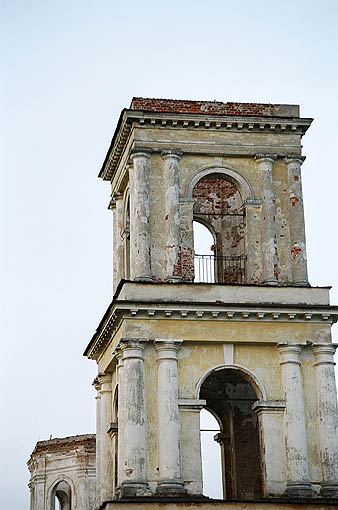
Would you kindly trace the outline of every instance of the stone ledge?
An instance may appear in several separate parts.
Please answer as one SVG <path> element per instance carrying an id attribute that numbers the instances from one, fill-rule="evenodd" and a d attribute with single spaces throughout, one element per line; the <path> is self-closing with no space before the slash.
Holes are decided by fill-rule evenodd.
<path id="1" fill-rule="evenodd" d="M 312 507 L 315 510 L 325 510 L 329 508 L 338 509 L 338 499 L 325 500 L 315 498 L 298 500 L 287 498 L 278 498 L 272 500 L 246 501 L 230 501 L 214 500 L 207 498 L 168 498 L 152 497 L 148 498 L 127 499 L 116 501 L 105 502 L 98 510 L 127 510 L 139 510 L 142 508 L 148 510 L 178 510 L 183 509 L 214 510 L 307 510 Z"/>

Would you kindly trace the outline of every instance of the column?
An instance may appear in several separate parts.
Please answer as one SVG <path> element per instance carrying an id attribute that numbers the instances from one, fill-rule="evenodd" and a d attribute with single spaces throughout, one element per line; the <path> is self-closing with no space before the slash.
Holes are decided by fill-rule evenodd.
<path id="1" fill-rule="evenodd" d="M 278 266 L 276 240 L 275 207 L 275 201 L 273 179 L 273 165 L 277 156 L 273 154 L 257 154 L 255 158 L 261 175 L 262 189 L 262 223 L 261 227 L 262 243 L 262 255 L 263 275 L 262 282 L 271 285 L 278 285 Z"/>
<path id="2" fill-rule="evenodd" d="M 319 428 L 319 443 L 321 459 L 323 481 L 322 482 L 322 496 L 338 498 L 338 420 L 337 393 L 334 368 L 335 364 L 333 358 L 336 347 L 330 344 L 314 344 L 312 348 L 315 359 L 314 365 L 316 373 L 318 410 L 319 418 L 318 426 Z"/>
<path id="3" fill-rule="evenodd" d="M 118 427 L 123 429 L 123 444 L 121 448 L 121 475 L 122 479 L 121 484 L 120 493 L 122 497 L 146 496 L 151 495 L 146 480 L 146 420 L 145 397 L 145 377 L 143 351 L 145 342 L 138 339 L 122 339 L 120 345 L 123 355 L 123 368 L 122 389 L 123 399 L 125 404 L 121 422 Z"/>
<path id="4" fill-rule="evenodd" d="M 284 414 L 286 405 L 284 401 L 258 401 L 252 406 L 258 418 L 260 436 L 260 440 L 262 447 L 262 455 L 265 467 L 264 473 L 265 477 L 264 485 L 265 497 L 277 495 L 282 496 L 285 491 L 285 464 L 284 466 L 285 451 L 283 429 Z"/>
<path id="5" fill-rule="evenodd" d="M 304 157 L 288 156 L 285 160 L 288 171 L 289 201 L 289 224 L 290 234 L 291 256 L 292 284 L 301 286 L 309 285 L 308 281 L 306 247 L 303 199 L 301 177 L 301 166 L 305 158 Z"/>
<path id="6" fill-rule="evenodd" d="M 110 436 L 108 432 L 112 419 L 112 374 L 105 374 L 103 375 L 99 375 L 98 379 L 101 386 L 100 391 L 101 400 L 100 404 L 101 426 L 100 451 L 101 449 L 100 459 L 101 503 L 112 499 L 113 495 L 113 484 L 112 461 L 112 445 Z"/>
<path id="7" fill-rule="evenodd" d="M 157 401 L 158 413 L 158 439 L 159 461 L 160 481 L 158 487 L 158 492 L 171 495 L 185 492 L 183 486 L 181 476 L 180 445 L 180 425 L 178 405 L 178 367 L 177 352 L 183 340 L 161 340 L 159 339 L 155 341 L 155 347 L 157 354 L 157 387 L 158 397 Z"/>
<path id="8" fill-rule="evenodd" d="M 123 392 L 123 368 L 122 351 L 120 347 L 116 348 L 117 368 L 118 394 L 118 445 L 117 476 L 117 486 L 121 489 L 123 479 L 124 465 L 124 453 L 123 449 L 124 443 L 124 439 L 123 435 L 124 429 L 124 418 L 125 402 Z"/>
<path id="9" fill-rule="evenodd" d="M 116 194 L 113 198 L 110 208 L 112 209 L 113 215 L 113 292 L 114 294 L 119 283 L 122 278 L 125 278 L 124 258 L 124 247 L 122 235 L 123 230 L 124 208 L 123 194 Z"/>
<path id="10" fill-rule="evenodd" d="M 278 349 L 280 356 L 280 362 L 282 373 L 282 380 L 286 403 L 285 422 L 286 476 L 287 480 L 287 487 L 286 492 L 288 496 L 301 497 L 308 497 L 312 495 L 311 486 L 309 481 L 307 437 L 306 429 L 302 386 L 299 357 L 302 350 L 301 345 L 291 344 L 279 344 Z"/>
<path id="11" fill-rule="evenodd" d="M 161 153 L 164 164 L 165 194 L 165 214 L 166 236 L 166 281 L 180 281 L 182 278 L 182 273 L 180 245 L 180 217 L 179 194 L 179 185 L 178 164 L 183 153 L 179 150 L 166 150 Z"/>
<path id="12" fill-rule="evenodd" d="M 101 411 L 100 406 L 101 402 L 100 385 L 98 378 L 94 378 L 93 385 L 97 393 L 96 398 L 96 505 L 98 508 L 101 504 L 101 467 L 100 463 L 101 455 Z"/>
<path id="13" fill-rule="evenodd" d="M 152 281 L 150 265 L 150 211 L 148 181 L 148 170 L 150 154 L 150 149 L 133 149 L 131 157 L 133 164 L 129 171 L 130 191 L 130 252 L 131 258 L 130 262 L 131 280 Z"/>

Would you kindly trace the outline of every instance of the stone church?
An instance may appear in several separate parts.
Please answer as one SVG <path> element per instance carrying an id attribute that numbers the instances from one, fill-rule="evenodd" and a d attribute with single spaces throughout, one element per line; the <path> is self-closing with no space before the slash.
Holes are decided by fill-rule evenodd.
<path id="1" fill-rule="evenodd" d="M 302 118 L 296 105 L 240 103 L 133 98 L 130 108 L 122 111 L 99 177 L 111 183 L 110 207 L 113 219 L 113 299 L 84 353 L 97 363 L 98 374 L 93 383 L 97 393 L 96 434 L 38 442 L 28 464 L 30 470 L 31 510 L 75 510 L 166 509 L 233 510 L 242 508 L 258 510 L 338 508 L 338 416 L 331 327 L 338 318 L 338 308 L 329 304 L 329 287 L 312 287 L 308 282 L 301 171 L 303 161 L 301 141 L 313 119 Z M 221 454 L 223 499 L 210 499 L 203 494 L 200 418 L 201 409 L 206 409 L 216 420 L 220 431 L 215 436 Z M 212 240 L 209 253 L 197 253 L 196 225 L 202 225 Z"/>

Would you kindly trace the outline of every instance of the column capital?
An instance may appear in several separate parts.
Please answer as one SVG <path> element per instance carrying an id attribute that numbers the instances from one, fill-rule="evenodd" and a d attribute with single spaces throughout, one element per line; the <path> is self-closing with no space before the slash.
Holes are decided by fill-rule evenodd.
<path id="1" fill-rule="evenodd" d="M 95 377 L 92 383 L 92 386 L 96 389 L 94 390 L 99 391 L 101 387 L 101 384 L 98 377 L 99 376 Z"/>
<path id="2" fill-rule="evenodd" d="M 123 355 L 122 350 L 120 345 L 118 345 L 112 352 L 113 355 L 116 359 L 118 364 L 122 359 Z"/>
<path id="3" fill-rule="evenodd" d="M 161 151 L 161 155 L 162 159 L 176 159 L 177 161 L 180 160 L 183 155 L 183 151 L 179 149 L 166 149 Z"/>
<path id="4" fill-rule="evenodd" d="M 284 159 L 284 160 L 287 165 L 297 165 L 297 167 L 300 167 L 305 160 L 306 158 L 305 156 L 289 155 L 287 155 Z"/>
<path id="5" fill-rule="evenodd" d="M 135 157 L 139 157 L 150 158 L 150 157 L 152 153 L 153 152 L 151 148 L 141 147 L 134 147 L 136 148 L 132 148 L 130 152 L 130 158 L 132 161 Z"/>
<path id="6" fill-rule="evenodd" d="M 290 363 L 300 365 L 299 357 L 301 353 L 303 346 L 302 344 L 288 344 L 280 343 L 277 345 L 278 351 L 281 357 L 280 364 L 281 365 L 288 363 Z"/>
<path id="7" fill-rule="evenodd" d="M 110 373 L 106 374 L 99 374 L 98 376 L 98 380 L 100 384 L 100 393 L 109 392 L 113 391 L 112 390 L 112 374 L 108 374 Z"/>
<path id="8" fill-rule="evenodd" d="M 255 156 L 255 161 L 258 163 L 269 163 L 272 167 L 272 165 L 277 158 L 277 154 L 271 153 L 272 154 L 265 153 L 267 154 L 261 153 L 257 153 Z"/>
<path id="9" fill-rule="evenodd" d="M 119 346 L 121 350 L 122 354 L 122 362 L 126 359 L 139 359 L 143 360 L 143 351 L 147 340 L 139 338 L 122 338 L 120 341 Z"/>
<path id="10" fill-rule="evenodd" d="M 155 339 L 154 343 L 155 349 L 157 352 L 157 361 L 168 359 L 172 359 L 177 360 L 177 352 L 183 342 L 183 339 Z"/>
<path id="11" fill-rule="evenodd" d="M 335 365 L 335 363 L 333 357 L 335 353 L 337 346 L 330 344 L 323 344 L 317 343 L 319 344 L 314 344 L 312 345 L 312 349 L 315 359 L 314 367 L 315 366 L 324 364 L 328 365 L 327 364 Z"/>

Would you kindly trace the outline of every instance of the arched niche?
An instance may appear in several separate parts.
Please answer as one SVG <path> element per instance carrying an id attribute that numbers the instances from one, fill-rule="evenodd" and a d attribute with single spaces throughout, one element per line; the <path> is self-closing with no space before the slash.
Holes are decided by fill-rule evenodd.
<path id="1" fill-rule="evenodd" d="M 252 376 L 249 372 L 238 367 L 230 366 L 219 366 L 208 372 L 200 381 L 198 387 L 198 398 L 206 401 L 206 409 L 214 415 L 220 425 L 220 432 L 215 435 L 215 440 L 219 443 L 221 451 L 222 467 L 223 498 L 227 500 L 251 500 L 260 499 L 263 495 L 263 489 L 262 454 L 260 444 L 260 436 L 259 423 L 256 415 L 252 408 L 253 404 L 265 396 L 256 378 Z"/>

